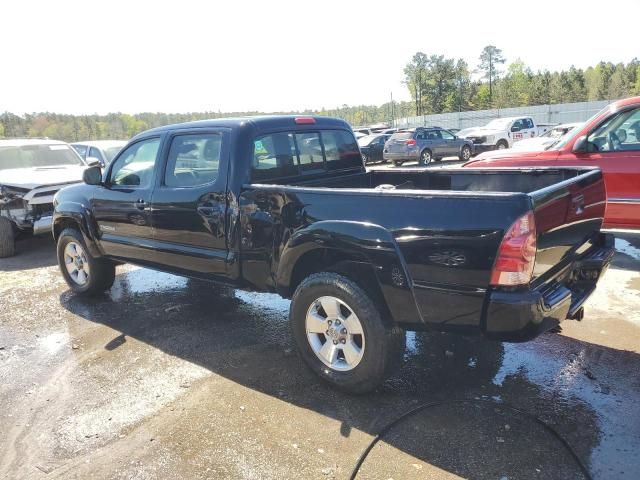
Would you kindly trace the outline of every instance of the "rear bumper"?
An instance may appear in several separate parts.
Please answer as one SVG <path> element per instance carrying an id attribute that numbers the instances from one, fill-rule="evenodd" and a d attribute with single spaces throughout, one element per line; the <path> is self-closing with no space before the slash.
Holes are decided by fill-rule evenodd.
<path id="1" fill-rule="evenodd" d="M 414 161 L 418 160 L 418 153 L 416 152 L 409 153 L 405 152 L 395 153 L 383 152 L 383 159 L 387 161 Z"/>
<path id="2" fill-rule="evenodd" d="M 539 290 L 516 291 L 512 292 L 500 291 L 490 292 L 484 317 L 484 332 L 486 336 L 497 340 L 518 342 L 529 340 L 548 330 L 557 326 L 560 322 L 577 314 L 585 302 L 595 289 L 597 282 L 609 266 L 615 252 L 613 245 L 613 236 L 609 234 L 601 234 L 600 245 L 574 264 L 563 280 L 551 282 Z"/>

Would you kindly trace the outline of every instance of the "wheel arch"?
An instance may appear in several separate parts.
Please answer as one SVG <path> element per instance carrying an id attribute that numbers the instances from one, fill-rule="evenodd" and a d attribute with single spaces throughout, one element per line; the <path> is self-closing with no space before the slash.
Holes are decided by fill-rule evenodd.
<path id="1" fill-rule="evenodd" d="M 413 323 L 421 321 L 411 286 L 411 282 L 400 252 L 392 235 L 383 227 L 362 222 L 334 221 L 321 221 L 313 224 L 297 232 L 289 239 L 282 252 L 276 275 L 277 291 L 285 297 L 289 299 L 302 280 L 312 274 L 327 271 L 338 273 L 354 281 L 373 296 L 385 317 L 394 321 Z"/>
<path id="2" fill-rule="evenodd" d="M 61 204 L 56 207 L 54 215 L 52 231 L 54 239 L 57 242 L 62 231 L 67 228 L 74 228 L 80 231 L 90 254 L 95 257 L 99 257 L 103 255 L 96 241 L 97 235 L 95 223 L 90 221 L 89 215 L 82 206 L 75 204 Z"/>

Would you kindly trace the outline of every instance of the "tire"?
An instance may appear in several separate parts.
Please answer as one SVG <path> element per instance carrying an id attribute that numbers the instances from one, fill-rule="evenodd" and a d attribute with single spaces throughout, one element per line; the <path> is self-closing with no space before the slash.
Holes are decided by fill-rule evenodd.
<path id="1" fill-rule="evenodd" d="M 497 142 L 496 147 L 499 151 L 500 150 L 508 148 L 508 145 L 506 141 L 502 140 L 501 140 Z"/>
<path id="2" fill-rule="evenodd" d="M 432 159 L 433 159 L 431 151 L 428 149 L 426 149 L 421 152 L 419 161 L 419 165 L 421 165 L 421 166 L 430 164 Z"/>
<path id="3" fill-rule="evenodd" d="M 402 166 L 403 162 L 404 163 L 403 161 L 395 160 L 393 162 L 394 166 L 398 167 Z"/>
<path id="4" fill-rule="evenodd" d="M 81 233 L 76 228 L 67 228 L 61 232 L 57 244 L 57 255 L 59 267 L 64 278 L 69 287 L 76 293 L 90 296 L 99 294 L 111 288 L 115 279 L 115 265 L 112 261 L 105 259 L 93 258 L 87 248 Z M 75 268 L 75 273 L 71 272 Z"/>
<path id="5" fill-rule="evenodd" d="M 298 286 L 292 298 L 289 317 L 292 333 L 300 355 L 310 369 L 324 380 L 339 389 L 350 393 L 361 394 L 373 390 L 398 368 L 401 363 L 405 346 L 405 335 L 402 329 L 385 325 L 379 309 L 368 295 L 354 281 L 335 273 L 324 272 L 311 275 Z M 336 359 L 329 361 L 322 351 L 337 352 L 329 357 Z M 324 305 L 328 305 L 329 314 L 324 309 Z"/>
<path id="6" fill-rule="evenodd" d="M 461 150 L 459 157 L 460 161 L 466 161 L 470 160 L 472 154 L 471 149 L 468 145 L 464 145 Z"/>
<path id="7" fill-rule="evenodd" d="M 4 217 L 0 217 L 0 258 L 4 258 L 12 256 L 15 254 L 15 233 L 13 224 L 8 218 Z"/>

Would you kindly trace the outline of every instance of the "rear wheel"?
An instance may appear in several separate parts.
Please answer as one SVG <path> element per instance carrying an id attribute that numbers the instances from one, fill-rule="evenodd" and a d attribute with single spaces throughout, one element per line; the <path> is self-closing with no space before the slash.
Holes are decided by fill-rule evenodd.
<path id="1" fill-rule="evenodd" d="M 427 165 L 431 162 L 432 158 L 432 154 L 430 150 L 426 149 L 424 150 L 423 150 L 420 156 L 420 165 Z"/>
<path id="2" fill-rule="evenodd" d="M 300 284 L 293 296 L 290 311 L 290 324 L 300 355 L 313 372 L 337 388 L 353 393 L 364 393 L 372 390 L 380 384 L 400 365 L 405 344 L 404 330 L 385 325 L 379 310 L 373 301 L 355 282 L 338 274 L 325 272 L 311 275 Z"/>
<path id="3" fill-rule="evenodd" d="M 5 217 L 0 217 L 0 258 L 3 258 L 13 256 L 15 253 L 15 235 L 13 223 L 9 219 Z"/>
<path id="4" fill-rule="evenodd" d="M 57 250 L 59 267 L 66 282 L 73 291 L 80 294 L 93 295 L 101 293 L 112 287 L 115 277 L 115 264 L 109 260 L 105 259 L 93 258 L 89 253 L 81 233 L 76 228 L 66 228 L 60 235 L 58 239 Z"/>
<path id="5" fill-rule="evenodd" d="M 464 161 L 468 161 L 471 157 L 471 149 L 468 145 L 464 145 L 461 150 L 459 157 L 460 160 Z"/>

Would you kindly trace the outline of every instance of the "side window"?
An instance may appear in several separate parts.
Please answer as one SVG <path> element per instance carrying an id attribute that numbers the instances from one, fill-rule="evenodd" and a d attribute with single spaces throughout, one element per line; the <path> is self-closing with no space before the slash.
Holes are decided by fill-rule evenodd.
<path id="1" fill-rule="evenodd" d="M 512 126 L 512 132 L 513 130 L 513 129 L 520 130 L 522 130 L 524 127 L 524 121 L 523 119 L 519 119 L 515 121 Z"/>
<path id="2" fill-rule="evenodd" d="M 640 151 L 640 109 L 635 109 L 618 113 L 607 120 L 588 135 L 588 151 L 592 152 L 631 151 Z"/>
<path id="3" fill-rule="evenodd" d="M 354 137 L 351 133 L 344 130 L 322 130 L 321 134 L 326 157 L 326 168 L 329 170 L 335 170 L 360 166 L 362 165 L 362 160 L 359 149 Z"/>
<path id="4" fill-rule="evenodd" d="M 101 161 L 102 163 L 103 159 L 102 156 L 99 150 L 94 147 L 91 147 L 89 151 L 88 157 L 93 157 Z"/>
<path id="5" fill-rule="evenodd" d="M 534 126 L 533 122 L 531 118 L 528 118 L 524 121 L 526 121 L 526 127 L 524 128 L 530 129 L 534 128 Z"/>
<path id="6" fill-rule="evenodd" d="M 446 130 L 441 130 L 440 132 L 443 139 L 448 140 L 453 140 L 455 136 L 448 131 Z"/>
<path id="7" fill-rule="evenodd" d="M 87 146 L 85 145 L 72 145 L 72 146 L 84 160 L 85 156 L 86 157 L 87 150 Z"/>
<path id="8" fill-rule="evenodd" d="M 297 162 L 297 155 L 295 146 L 293 133 L 275 133 L 257 138 L 254 143 L 252 170 L 252 180 L 260 180 L 291 176 L 297 175 L 298 171 L 296 166 Z"/>
<path id="9" fill-rule="evenodd" d="M 165 185 L 173 187 L 191 187 L 203 185 L 213 182 L 218 176 L 220 158 L 222 143 L 222 135 L 214 133 L 177 135 L 172 140 L 167 161 L 167 167 L 165 173 Z"/>
<path id="10" fill-rule="evenodd" d="M 153 171 L 160 143 L 159 137 L 138 142 L 126 148 L 113 164 L 110 175 L 110 184 L 116 186 L 121 186 L 145 188 L 150 186 L 153 176 Z"/>
<path id="11" fill-rule="evenodd" d="M 416 132 L 415 137 L 416 140 L 425 140 L 428 138 L 426 132 L 421 130 Z"/>

